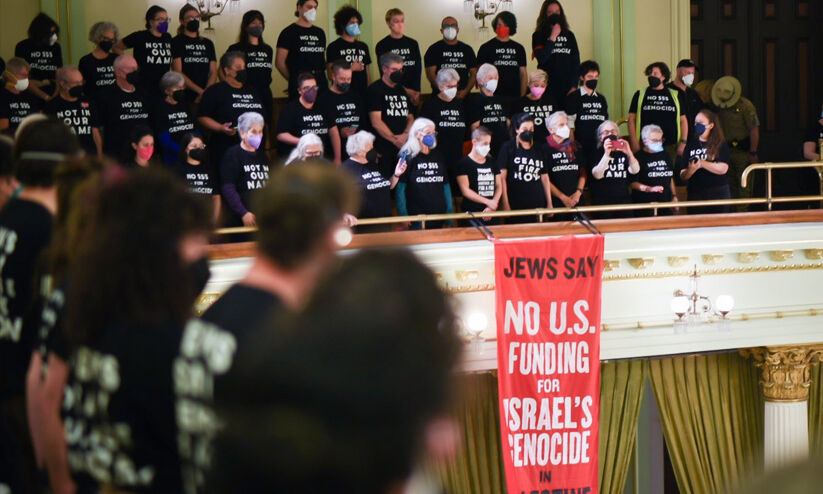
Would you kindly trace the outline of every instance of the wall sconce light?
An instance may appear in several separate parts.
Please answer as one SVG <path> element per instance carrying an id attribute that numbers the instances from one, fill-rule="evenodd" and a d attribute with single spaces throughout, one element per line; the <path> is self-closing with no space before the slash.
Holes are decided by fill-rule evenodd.
<path id="1" fill-rule="evenodd" d="M 492 37 L 490 28 L 486 23 L 486 17 L 494 16 L 500 11 L 511 11 L 513 8 L 513 0 L 464 0 L 464 11 L 467 15 L 471 16 L 479 23 L 478 28 L 478 34 L 481 39 Z"/>
<path id="2" fill-rule="evenodd" d="M 201 20 L 207 24 L 204 35 L 208 36 L 212 34 L 214 30 L 211 24 L 211 20 L 213 17 L 221 15 L 227 5 L 230 5 L 230 11 L 234 12 L 239 9 L 240 0 L 188 0 L 188 3 L 198 9 Z"/>
<path id="3" fill-rule="evenodd" d="M 470 339 L 474 352 L 478 355 L 483 355 L 483 343 L 486 341 L 482 334 L 488 326 L 488 318 L 483 312 L 471 312 L 465 320 L 465 324 L 466 332 Z"/>

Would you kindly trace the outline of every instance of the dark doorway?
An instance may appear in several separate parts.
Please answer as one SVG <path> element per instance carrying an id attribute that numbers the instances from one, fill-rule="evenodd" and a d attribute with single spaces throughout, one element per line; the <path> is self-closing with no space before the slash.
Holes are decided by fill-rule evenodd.
<path id="1" fill-rule="evenodd" d="M 802 161 L 802 142 L 808 126 L 818 118 L 823 94 L 823 0 L 691 0 L 691 54 L 699 68 L 698 79 L 717 79 L 724 75 L 734 75 L 741 81 L 744 95 L 754 103 L 760 120 L 760 161 Z"/>

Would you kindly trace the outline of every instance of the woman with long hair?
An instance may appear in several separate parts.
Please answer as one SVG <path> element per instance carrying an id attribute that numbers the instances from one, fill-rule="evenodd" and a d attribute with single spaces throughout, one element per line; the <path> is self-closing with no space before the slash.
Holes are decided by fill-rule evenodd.
<path id="1" fill-rule="evenodd" d="M 273 96 L 271 91 L 272 75 L 272 69 L 274 65 L 274 49 L 263 39 L 263 33 L 265 29 L 265 17 L 259 10 L 249 10 L 242 16 L 237 42 L 228 48 L 227 52 L 239 51 L 245 54 L 247 78 L 245 82 L 249 87 L 253 89 L 263 106 L 262 114 L 268 127 L 272 124 Z"/>
<path id="2" fill-rule="evenodd" d="M 538 68 L 548 72 L 550 92 L 563 110 L 566 97 L 571 91 L 576 89 L 580 62 L 580 54 L 575 35 L 570 29 L 563 7 L 558 0 L 544 0 L 537 18 L 536 27 L 532 37 L 533 58 L 538 60 Z"/>
<path id="3" fill-rule="evenodd" d="M 217 62 L 214 44 L 211 40 L 200 35 L 199 29 L 201 20 L 199 10 L 187 2 L 179 11 L 179 25 L 176 36 L 172 40 L 171 46 L 172 58 L 172 70 L 183 75 L 185 82 L 186 93 L 187 97 L 185 102 L 190 104 L 199 102 L 206 88 L 217 82 Z"/>
<path id="4" fill-rule="evenodd" d="M 694 128 L 696 138 L 690 141 L 683 156 L 685 163 L 681 161 L 679 173 L 680 178 L 687 182 L 687 197 L 689 201 L 698 200 L 727 199 L 731 198 L 727 174 L 729 170 L 730 154 L 717 114 L 705 108 L 696 115 Z M 730 210 L 729 206 L 689 207 L 689 214 L 695 214 L 726 213 Z"/>
<path id="5" fill-rule="evenodd" d="M 29 25 L 27 38 L 19 42 L 15 47 L 14 55 L 25 60 L 30 65 L 29 84 L 28 91 L 46 101 L 57 92 L 56 81 L 56 72 L 62 65 L 62 50 L 58 41 L 59 31 L 59 25 L 50 17 L 43 13 L 38 13 Z"/>
<path id="6" fill-rule="evenodd" d="M 116 44 L 113 49 L 116 54 L 121 55 L 128 49 L 133 49 L 133 56 L 137 60 L 139 71 L 139 86 L 145 91 L 148 98 L 153 103 L 162 99 L 163 97 L 159 90 L 159 82 L 163 75 L 170 70 L 172 62 L 172 55 L 171 48 L 172 38 L 169 32 L 169 16 L 165 9 L 157 5 L 153 5 L 145 13 L 145 29 L 131 33 Z"/>
<path id="7" fill-rule="evenodd" d="M 503 189 L 502 198 L 503 210 L 514 210 L 552 207 L 551 186 L 546 165 L 545 155 L 541 141 L 536 140 L 535 119 L 530 113 L 518 113 L 512 117 L 512 129 L 515 134 L 514 138 L 503 145 L 497 160 L 497 167 L 500 171 Z M 511 223 L 537 222 L 537 217 L 531 216 L 510 217 L 507 221 Z"/>

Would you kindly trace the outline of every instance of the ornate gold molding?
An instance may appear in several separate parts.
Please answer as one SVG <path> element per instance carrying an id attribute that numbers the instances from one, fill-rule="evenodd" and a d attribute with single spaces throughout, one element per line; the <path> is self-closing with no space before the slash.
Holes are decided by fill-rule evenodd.
<path id="1" fill-rule="evenodd" d="M 194 306 L 195 315 L 199 316 L 203 314 L 222 294 L 217 292 L 203 292 L 196 300 Z"/>
<path id="2" fill-rule="evenodd" d="M 683 267 L 689 261 L 690 257 L 688 256 L 668 256 L 668 262 L 669 266 L 676 268 Z"/>
<path id="3" fill-rule="evenodd" d="M 746 264 L 751 263 L 758 260 L 760 256 L 759 252 L 741 252 L 737 254 L 738 262 Z"/>
<path id="4" fill-rule="evenodd" d="M 752 359 L 755 366 L 761 370 L 761 377 L 760 384 L 765 400 L 773 402 L 791 402 L 808 400 L 811 381 L 811 365 L 819 361 L 823 355 L 823 346 L 783 346 L 750 348 L 739 350 L 742 356 Z"/>
<path id="5" fill-rule="evenodd" d="M 770 251 L 769 254 L 771 259 L 776 262 L 784 262 L 792 258 L 795 252 L 791 250 L 777 250 L 775 251 Z"/>
<path id="6" fill-rule="evenodd" d="M 814 260 L 819 260 L 823 259 L 823 249 L 805 249 L 805 256 L 807 259 Z"/>
<path id="7" fill-rule="evenodd" d="M 724 258 L 724 254 L 703 254 L 702 259 L 703 263 L 707 265 L 716 265 L 720 263 Z"/>
<path id="8" fill-rule="evenodd" d="M 655 261 L 653 257 L 649 257 L 645 258 L 628 258 L 627 260 L 631 266 L 633 266 L 635 269 L 642 270 L 648 269 L 649 267 L 653 266 Z"/>
<path id="9" fill-rule="evenodd" d="M 611 271 L 620 267 L 620 260 L 610 260 L 606 259 L 605 261 L 604 259 L 604 270 L 607 272 Z"/>
<path id="10" fill-rule="evenodd" d="M 467 282 L 477 280 L 479 276 L 478 270 L 456 270 L 455 275 L 456 279 L 461 282 Z"/>

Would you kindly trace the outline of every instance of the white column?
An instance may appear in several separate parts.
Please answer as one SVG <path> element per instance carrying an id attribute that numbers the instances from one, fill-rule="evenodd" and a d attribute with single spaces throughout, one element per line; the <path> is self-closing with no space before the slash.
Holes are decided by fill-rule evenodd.
<path id="1" fill-rule="evenodd" d="M 765 466 L 767 470 L 773 469 L 795 461 L 807 458 L 809 454 L 809 444 L 807 400 L 793 402 L 778 402 L 766 401 L 764 412 L 764 456 Z"/>

